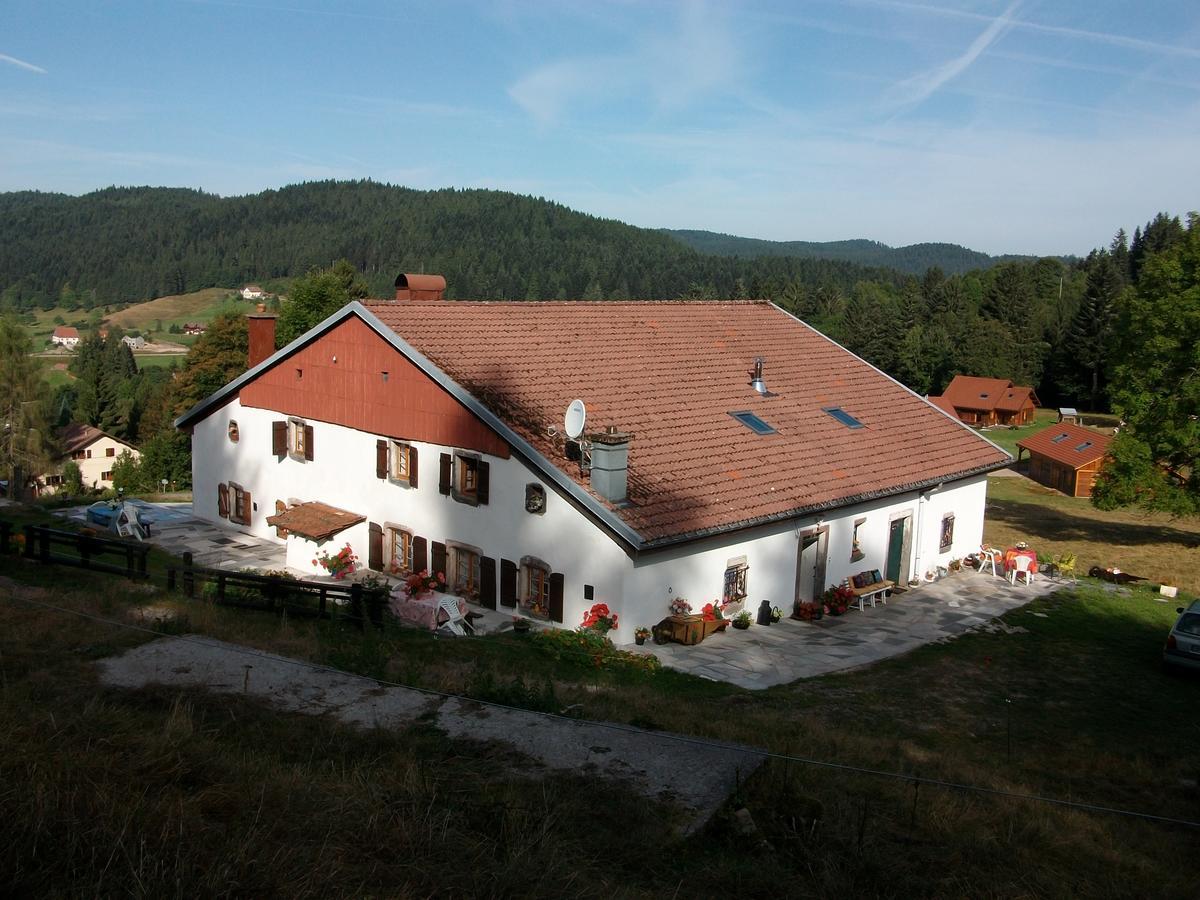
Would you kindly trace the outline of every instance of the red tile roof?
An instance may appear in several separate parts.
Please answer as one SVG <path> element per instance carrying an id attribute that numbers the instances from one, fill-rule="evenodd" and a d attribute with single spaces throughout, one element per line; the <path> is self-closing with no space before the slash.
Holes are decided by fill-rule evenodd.
<path id="1" fill-rule="evenodd" d="M 372 304 L 367 308 L 586 490 L 589 482 L 564 456 L 561 435 L 550 436 L 551 426 L 561 432 L 564 410 L 573 398 L 585 400 L 590 433 L 612 424 L 633 434 L 629 457 L 629 505 L 608 507 L 649 543 L 727 529 L 837 505 L 1002 466 L 1009 456 L 814 330 L 770 304 L 758 302 L 457 302 Z M 728 413 L 751 410 L 776 429 L 775 434 L 757 435 Z M 764 378 L 772 396 L 759 396 L 748 384 L 756 355 L 766 358 Z M 840 406 L 866 426 L 852 430 L 823 410 Z"/>
<path id="2" fill-rule="evenodd" d="M 107 437 L 126 446 L 133 447 L 126 442 L 112 436 L 95 427 L 88 424 L 73 423 L 59 430 L 58 435 L 64 454 L 69 455 L 90 445 L 102 437 Z"/>
<path id="3" fill-rule="evenodd" d="M 54 330 L 52 336 L 57 338 L 68 339 L 73 338 L 78 340 L 80 336 L 77 328 L 70 326 L 57 326 Z"/>
<path id="4" fill-rule="evenodd" d="M 1021 410 L 1034 393 L 1032 388 L 1013 385 L 1011 381 L 1003 379 L 961 375 L 956 375 L 947 386 L 941 398 L 950 403 L 953 407 L 979 411 L 990 411 L 994 409 L 1012 412 Z"/>
<path id="5" fill-rule="evenodd" d="M 1077 469 L 1104 457 L 1112 440 L 1112 436 L 1084 427 L 1067 423 L 1058 423 L 1016 442 L 1018 447 L 1043 456 Z"/>
<path id="6" fill-rule="evenodd" d="M 346 511 L 320 502 L 313 501 L 292 506 L 283 512 L 266 517 L 268 524 L 316 541 L 324 540 L 345 529 L 365 521 L 365 516 Z"/>

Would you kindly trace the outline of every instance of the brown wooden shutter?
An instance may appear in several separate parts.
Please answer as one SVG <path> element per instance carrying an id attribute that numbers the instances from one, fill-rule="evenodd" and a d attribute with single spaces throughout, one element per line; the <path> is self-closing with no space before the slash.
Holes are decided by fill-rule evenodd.
<path id="1" fill-rule="evenodd" d="M 368 568 L 377 571 L 383 571 L 383 530 L 381 526 L 373 522 L 368 525 L 369 532 L 368 555 Z"/>
<path id="2" fill-rule="evenodd" d="M 479 601 L 482 606 L 495 610 L 497 602 L 496 591 L 497 586 L 496 582 L 497 572 L 495 559 L 486 557 L 480 557 L 480 578 Z"/>
<path id="3" fill-rule="evenodd" d="M 549 578 L 548 616 L 552 622 L 563 623 L 564 589 L 564 575 L 560 573 L 552 573 Z"/>
<path id="4" fill-rule="evenodd" d="M 243 491 L 243 517 L 241 521 L 242 524 L 249 525 L 252 523 L 253 513 L 253 505 L 250 491 Z"/>
<path id="5" fill-rule="evenodd" d="M 414 536 L 412 539 L 412 561 L 413 571 L 417 573 L 427 570 L 428 566 L 427 557 L 427 542 L 424 537 Z"/>
<path id="6" fill-rule="evenodd" d="M 490 464 L 480 459 L 477 463 L 477 499 L 480 504 L 488 504 L 490 486 Z"/>
<path id="7" fill-rule="evenodd" d="M 449 584 L 450 580 L 446 572 L 447 554 L 447 549 L 445 543 L 433 542 L 431 549 L 431 574 L 436 577 L 439 573 L 443 575 Z"/>
<path id="8" fill-rule="evenodd" d="M 274 507 L 276 515 L 282 514 L 287 508 L 286 504 L 281 500 L 277 500 Z M 276 526 L 276 537 L 283 539 L 287 538 L 289 533 L 287 529 L 282 527 Z"/>
<path id="9" fill-rule="evenodd" d="M 304 425 L 304 459 L 310 461 L 314 459 L 314 430 L 312 425 Z"/>
<path id="10" fill-rule="evenodd" d="M 218 513 L 221 518 L 229 518 L 229 490 L 227 484 L 222 483 L 218 485 Z"/>
<path id="11" fill-rule="evenodd" d="M 274 455 L 281 456 L 287 452 L 287 421 L 274 421 L 272 424 L 272 451 Z"/>
<path id="12" fill-rule="evenodd" d="M 439 492 L 444 495 L 449 495 L 451 491 L 452 458 L 449 454 L 443 453 L 440 457 L 440 465 Z"/>
<path id="13" fill-rule="evenodd" d="M 518 572 L 517 565 L 510 560 L 502 559 L 500 565 L 500 602 L 502 606 L 511 608 L 516 606 L 517 588 L 517 576 Z"/>
<path id="14" fill-rule="evenodd" d="M 409 464 L 409 486 L 414 489 L 418 487 L 418 449 L 414 446 L 408 446 Z"/>
<path id="15" fill-rule="evenodd" d="M 385 440 L 377 440 L 376 445 L 376 478 L 385 480 L 388 476 L 388 442 Z"/>

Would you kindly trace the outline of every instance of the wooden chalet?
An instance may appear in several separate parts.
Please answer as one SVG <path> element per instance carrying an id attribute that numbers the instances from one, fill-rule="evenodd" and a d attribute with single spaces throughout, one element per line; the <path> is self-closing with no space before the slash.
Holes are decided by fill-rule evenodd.
<path id="1" fill-rule="evenodd" d="M 1040 404 L 1032 387 L 1015 386 L 1011 381 L 996 378 L 956 375 L 940 397 L 929 397 L 930 401 L 943 410 L 956 416 L 965 423 L 979 427 L 997 425 L 1017 426 L 1027 424 L 1033 420 L 1035 410 Z"/>
<path id="2" fill-rule="evenodd" d="M 1019 463 L 1024 452 L 1028 452 L 1030 459 L 1029 476 L 1040 483 L 1074 497 L 1090 497 L 1093 485 L 1107 454 L 1112 437 L 1094 430 L 1067 423 L 1058 423 L 1017 442 Z"/>

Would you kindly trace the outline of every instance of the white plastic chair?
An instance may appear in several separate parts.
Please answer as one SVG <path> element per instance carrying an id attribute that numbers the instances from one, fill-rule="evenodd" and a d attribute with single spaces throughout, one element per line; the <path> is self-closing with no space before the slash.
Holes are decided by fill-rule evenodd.
<path id="1" fill-rule="evenodd" d="M 1000 550 L 994 549 L 981 548 L 981 553 L 979 569 L 979 574 L 983 574 L 986 567 L 990 566 L 993 577 L 998 575 L 996 566 L 1001 556 Z"/>
<path id="2" fill-rule="evenodd" d="M 1015 586 L 1018 576 L 1023 576 L 1024 582 L 1027 586 L 1032 583 L 1034 577 L 1034 573 L 1030 571 L 1031 561 L 1029 557 L 1021 555 L 1015 558 L 1013 566 L 1009 569 L 1008 576 L 1011 584 Z"/>
<path id="3" fill-rule="evenodd" d="M 445 628 L 455 635 L 463 636 L 474 630 L 471 625 L 459 611 L 457 600 L 452 597 L 443 596 L 439 599 L 438 611 L 447 613 L 447 621 L 439 624 L 438 629 Z"/>

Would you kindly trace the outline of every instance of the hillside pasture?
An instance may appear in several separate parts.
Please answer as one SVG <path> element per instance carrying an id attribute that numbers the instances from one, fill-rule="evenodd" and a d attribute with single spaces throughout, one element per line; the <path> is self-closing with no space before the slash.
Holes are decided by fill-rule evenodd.
<path id="1" fill-rule="evenodd" d="M 255 302 L 242 300 L 235 290 L 225 288 L 207 288 L 195 292 L 166 296 L 131 306 L 117 312 L 106 318 L 107 323 L 120 326 L 126 330 L 138 330 L 144 333 L 150 332 L 160 324 L 165 333 L 173 324 L 181 326 L 189 322 L 208 322 L 225 312 L 244 314 L 255 310 Z M 170 340 L 186 343 L 189 339 L 184 335 L 169 335 Z"/>

